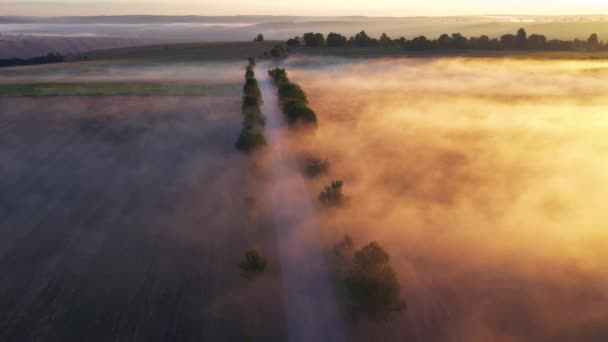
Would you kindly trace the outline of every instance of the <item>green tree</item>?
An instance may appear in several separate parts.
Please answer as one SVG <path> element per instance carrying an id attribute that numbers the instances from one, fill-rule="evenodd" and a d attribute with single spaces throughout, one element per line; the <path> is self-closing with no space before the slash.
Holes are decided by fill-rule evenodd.
<path id="1" fill-rule="evenodd" d="M 382 33 L 382 34 L 379 40 L 379 46 L 382 47 L 391 47 L 395 45 L 395 43 L 386 33 Z"/>
<path id="2" fill-rule="evenodd" d="M 245 260 L 240 263 L 239 266 L 240 270 L 247 276 L 261 275 L 265 272 L 267 265 L 267 260 L 258 250 L 252 249 L 245 252 Z"/>
<path id="3" fill-rule="evenodd" d="M 304 42 L 306 47 L 320 47 L 325 45 L 325 38 L 323 34 L 321 33 L 316 33 L 310 32 L 303 35 Z"/>
<path id="4" fill-rule="evenodd" d="M 270 52 L 270 55 L 275 58 L 282 58 L 286 56 L 286 52 L 285 48 L 281 45 L 279 44 L 272 48 Z"/>
<path id="5" fill-rule="evenodd" d="M 326 42 L 328 47 L 341 47 L 346 46 L 347 42 L 347 38 L 346 37 L 342 35 L 337 33 L 332 32 L 328 34 Z"/>
<path id="6" fill-rule="evenodd" d="M 598 36 L 596 33 L 592 33 L 594 34 L 591 34 L 587 41 L 587 44 L 590 49 L 597 49 L 599 46 L 600 45 Z"/>
<path id="7" fill-rule="evenodd" d="M 248 127 L 244 127 L 235 145 L 237 149 L 245 152 L 249 152 L 264 146 L 266 145 L 266 140 L 264 135 L 259 131 L 255 129 Z"/>
<path id="8" fill-rule="evenodd" d="M 332 181 L 330 185 L 326 186 L 319 194 L 319 200 L 323 205 L 328 206 L 338 206 L 343 205 L 346 201 L 346 197 L 343 193 L 343 181 L 340 180 L 336 181 Z"/>
<path id="9" fill-rule="evenodd" d="M 263 42 L 264 40 L 264 35 L 260 33 L 261 34 L 258 34 L 256 38 L 255 37 L 254 41 L 259 42 Z"/>
<path id="10" fill-rule="evenodd" d="M 401 298 L 400 285 L 397 279 L 396 274 L 390 264 L 390 258 L 387 252 L 376 242 L 371 242 L 355 253 L 352 266 L 345 277 L 345 284 L 349 294 L 351 302 L 356 310 L 366 313 L 374 317 L 382 318 L 386 319 L 391 312 L 400 311 L 405 308 L 405 301 Z"/>

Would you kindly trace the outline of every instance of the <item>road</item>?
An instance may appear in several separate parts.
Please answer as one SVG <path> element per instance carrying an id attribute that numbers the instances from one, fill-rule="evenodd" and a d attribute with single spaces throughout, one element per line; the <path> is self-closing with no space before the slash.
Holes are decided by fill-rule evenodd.
<path id="1" fill-rule="evenodd" d="M 255 69 L 264 101 L 262 109 L 267 118 L 266 135 L 271 153 L 272 182 L 269 186 L 273 204 L 273 209 L 279 247 L 280 263 L 289 342 L 325 341 L 337 342 L 346 341 L 344 325 L 337 303 L 323 251 L 318 226 L 314 221 L 314 198 L 307 189 L 303 178 L 297 174 L 297 170 L 288 156 L 287 145 L 282 143 L 289 133 L 285 128 L 282 114 L 279 108 L 277 93 L 266 71 L 271 67 L 271 63 L 262 63 Z"/>

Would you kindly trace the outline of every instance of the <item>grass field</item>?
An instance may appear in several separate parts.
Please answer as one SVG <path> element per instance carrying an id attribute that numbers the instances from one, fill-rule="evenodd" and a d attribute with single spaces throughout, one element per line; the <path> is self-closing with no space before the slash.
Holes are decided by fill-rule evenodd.
<path id="1" fill-rule="evenodd" d="M 279 130 L 286 159 L 310 152 L 330 161 L 329 173 L 310 181 L 294 169 L 274 181 L 266 168 L 268 155 L 245 156 L 233 147 L 242 125 L 242 86 L 247 56 L 264 54 L 275 42 L 165 45 L 97 51 L 74 57 L 70 63 L 0 69 L 0 341 L 286 341 L 287 335 L 276 230 L 267 185 L 302 184 L 297 200 L 311 205 L 310 212 L 295 211 L 300 223 L 318 222 L 326 252 L 347 233 L 358 247 L 374 239 L 388 249 L 408 304 L 407 311 L 380 322 L 363 318 L 345 321 L 351 341 L 493 341 L 605 341 L 608 336 L 606 325 L 605 225 L 606 151 L 608 72 L 604 53 L 448 53 L 449 58 L 431 53 L 410 54 L 400 49 L 298 49 L 289 59 L 264 62 L 287 67 L 290 79 L 303 87 L 320 123 L 314 135 Z M 321 187 L 336 179 L 344 180 L 349 205 L 341 210 L 318 211 L 312 206 Z M 268 258 L 268 274 L 256 281 L 247 281 L 237 270 L 246 248 L 259 248 Z M 305 249 L 308 236 L 296 234 L 291 242 Z M 291 192 L 286 192 L 282 204 L 289 209 Z"/>
<path id="2" fill-rule="evenodd" d="M 175 61 L 192 61 L 221 60 L 245 60 L 249 57 L 261 57 L 275 45 L 283 42 L 277 41 L 254 42 L 250 41 L 248 42 L 208 42 L 181 44 L 170 44 L 143 46 L 112 49 L 93 51 L 69 56 L 68 60 L 72 61 L 93 60 L 119 60 L 138 61 L 147 60 L 168 62 Z"/>
<path id="3" fill-rule="evenodd" d="M 246 60 L 230 62 L 150 64 L 92 62 L 5 69 L 0 84 L 0 235 L 0 341 L 105 341 L 119 339 L 131 341 L 179 341 L 256 340 L 285 340 L 273 225 L 265 211 L 251 207 L 249 197 L 256 194 L 256 175 L 250 161 L 233 148 L 241 126 L 242 77 Z M 237 268 L 246 249 L 258 247 L 271 261 L 265 278 L 256 282 L 247 281 Z"/>
<path id="4" fill-rule="evenodd" d="M 5 97 L 26 96 L 30 97 L 37 96 L 99 96 L 122 95 L 146 95 L 169 96 L 183 95 L 184 96 L 214 96 L 218 97 L 223 96 L 228 93 L 233 93 L 238 92 L 239 86 L 235 84 L 214 84 L 216 85 L 202 84 L 166 83 L 27 83 L 25 84 L 0 84 L 0 97 Z"/>

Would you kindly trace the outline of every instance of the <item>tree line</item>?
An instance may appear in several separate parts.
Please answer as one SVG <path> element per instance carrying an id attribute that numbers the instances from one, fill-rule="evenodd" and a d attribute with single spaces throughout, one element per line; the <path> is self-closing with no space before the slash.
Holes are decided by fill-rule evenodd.
<path id="1" fill-rule="evenodd" d="M 27 59 L 16 58 L 4 59 L 0 59 L 0 67 L 4 67 L 23 66 L 44 64 L 59 63 L 64 62 L 64 58 L 61 54 L 57 53 L 50 53 L 45 56 L 41 56 Z"/>
<path id="2" fill-rule="evenodd" d="M 262 98 L 260 88 L 254 73 L 255 59 L 251 57 L 246 68 L 245 79 L 245 83 L 243 87 L 243 105 L 242 105 L 244 117 L 242 130 L 236 143 L 236 148 L 242 151 L 248 152 L 266 145 L 266 140 L 262 130 L 265 123 L 265 118 L 261 110 Z"/>
<path id="3" fill-rule="evenodd" d="M 486 35 L 468 38 L 459 33 L 444 34 L 435 39 L 430 39 L 425 36 L 419 36 L 412 39 L 400 38 L 394 39 L 384 33 L 378 38 L 372 38 L 364 30 L 349 38 L 338 33 L 331 32 L 326 36 L 321 33 L 315 33 L 311 32 L 304 34 L 302 38 L 298 37 L 287 40 L 286 45 L 290 47 L 304 46 L 310 47 L 399 47 L 413 51 L 438 50 L 459 50 L 468 49 L 491 50 L 536 50 L 559 51 L 587 51 L 608 50 L 608 44 L 604 44 L 595 33 L 591 34 L 587 40 L 576 39 L 572 40 L 549 40 L 543 35 L 536 34 L 528 35 L 525 29 L 521 28 L 514 34 L 506 34 L 498 38 L 491 38 Z"/>
<path id="4" fill-rule="evenodd" d="M 317 121 L 316 113 L 308 106 L 308 101 L 306 93 L 303 90 L 298 84 L 293 83 L 288 79 L 286 70 L 283 68 L 277 68 L 269 70 L 269 74 L 278 89 L 279 101 L 287 121 L 291 125 L 301 124 L 308 125 L 316 125 Z"/>

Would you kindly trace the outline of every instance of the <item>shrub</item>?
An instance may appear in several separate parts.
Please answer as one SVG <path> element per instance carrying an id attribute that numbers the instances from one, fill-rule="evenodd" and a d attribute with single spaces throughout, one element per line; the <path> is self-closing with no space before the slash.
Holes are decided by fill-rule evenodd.
<path id="1" fill-rule="evenodd" d="M 277 68 L 269 70 L 269 74 L 275 83 L 278 87 L 282 86 L 284 83 L 288 83 L 289 82 L 287 77 L 286 70 L 283 68 L 278 68 L 277 66 Z"/>
<path id="2" fill-rule="evenodd" d="M 303 35 L 304 42 L 306 47 L 320 47 L 325 45 L 325 38 L 323 34 L 321 33 L 314 33 L 310 32 Z"/>
<path id="3" fill-rule="evenodd" d="M 263 134 L 257 130 L 250 127 L 244 127 L 241 132 L 238 139 L 236 144 L 236 148 L 242 151 L 248 152 L 257 149 L 266 145 L 266 140 Z"/>
<path id="4" fill-rule="evenodd" d="M 257 80 L 254 78 L 246 78 L 246 81 L 244 86 L 243 87 L 243 91 L 245 95 L 245 96 L 250 97 L 260 98 L 261 94 L 259 86 Z"/>
<path id="5" fill-rule="evenodd" d="M 272 57 L 277 58 L 282 58 L 286 56 L 286 52 L 285 48 L 281 45 L 277 45 L 271 49 L 270 54 Z"/>
<path id="6" fill-rule="evenodd" d="M 252 66 L 247 66 L 245 76 L 246 79 L 251 78 L 255 78 L 255 73 Z"/>
<path id="7" fill-rule="evenodd" d="M 344 36 L 340 34 L 332 32 L 328 34 L 326 42 L 328 47 L 341 47 L 346 46 L 347 42 L 347 38 Z"/>
<path id="8" fill-rule="evenodd" d="M 324 188 L 319 195 L 319 200 L 323 205 L 328 206 L 339 206 L 343 205 L 346 201 L 346 197 L 343 193 L 342 189 L 343 185 L 343 181 L 332 181 L 332 183 Z"/>
<path id="9" fill-rule="evenodd" d="M 264 35 L 260 33 L 261 34 L 258 34 L 254 40 L 254 41 L 259 42 L 263 42 L 264 40 Z"/>
<path id="10" fill-rule="evenodd" d="M 251 129 L 257 126 L 264 126 L 266 121 L 264 116 L 259 109 L 254 109 L 245 112 L 243 123 L 243 127 Z"/>
<path id="11" fill-rule="evenodd" d="M 294 37 L 296 38 L 289 39 L 286 41 L 286 45 L 289 47 L 296 47 L 300 46 L 301 42 L 299 37 Z"/>
<path id="12" fill-rule="evenodd" d="M 292 105 L 284 107 L 284 113 L 288 123 L 293 125 L 297 123 L 308 124 L 316 124 L 317 120 L 316 113 L 311 109 L 304 103 L 300 101 L 291 102 Z"/>
<path id="13" fill-rule="evenodd" d="M 255 107 L 260 106 L 261 102 L 259 97 L 258 96 L 254 96 L 246 95 L 243 98 L 243 108 Z"/>
<path id="14" fill-rule="evenodd" d="M 308 155 L 302 158 L 301 164 L 303 173 L 310 178 L 314 178 L 322 174 L 327 172 L 329 169 L 329 162 L 318 157 L 312 155 Z"/>
<path id="15" fill-rule="evenodd" d="M 390 313 L 396 311 L 402 311 L 405 307 L 405 302 L 401 297 L 400 290 L 400 286 L 395 273 L 390 264 L 390 258 L 387 252 L 376 242 L 371 242 L 360 250 L 355 253 L 353 260 L 353 264 L 344 281 L 352 303 L 356 309 L 375 317 L 383 318 L 387 318 Z"/>
<path id="16" fill-rule="evenodd" d="M 264 273 L 266 269 L 267 265 L 267 259 L 258 251 L 253 249 L 249 250 L 245 253 L 245 260 L 239 264 L 240 270 L 245 273 L 246 276 L 260 275 Z"/>
<path id="17" fill-rule="evenodd" d="M 307 104 L 308 102 L 306 93 L 303 90 L 299 85 L 292 83 L 285 83 L 279 87 L 279 96 L 283 101 L 294 100 Z"/>

